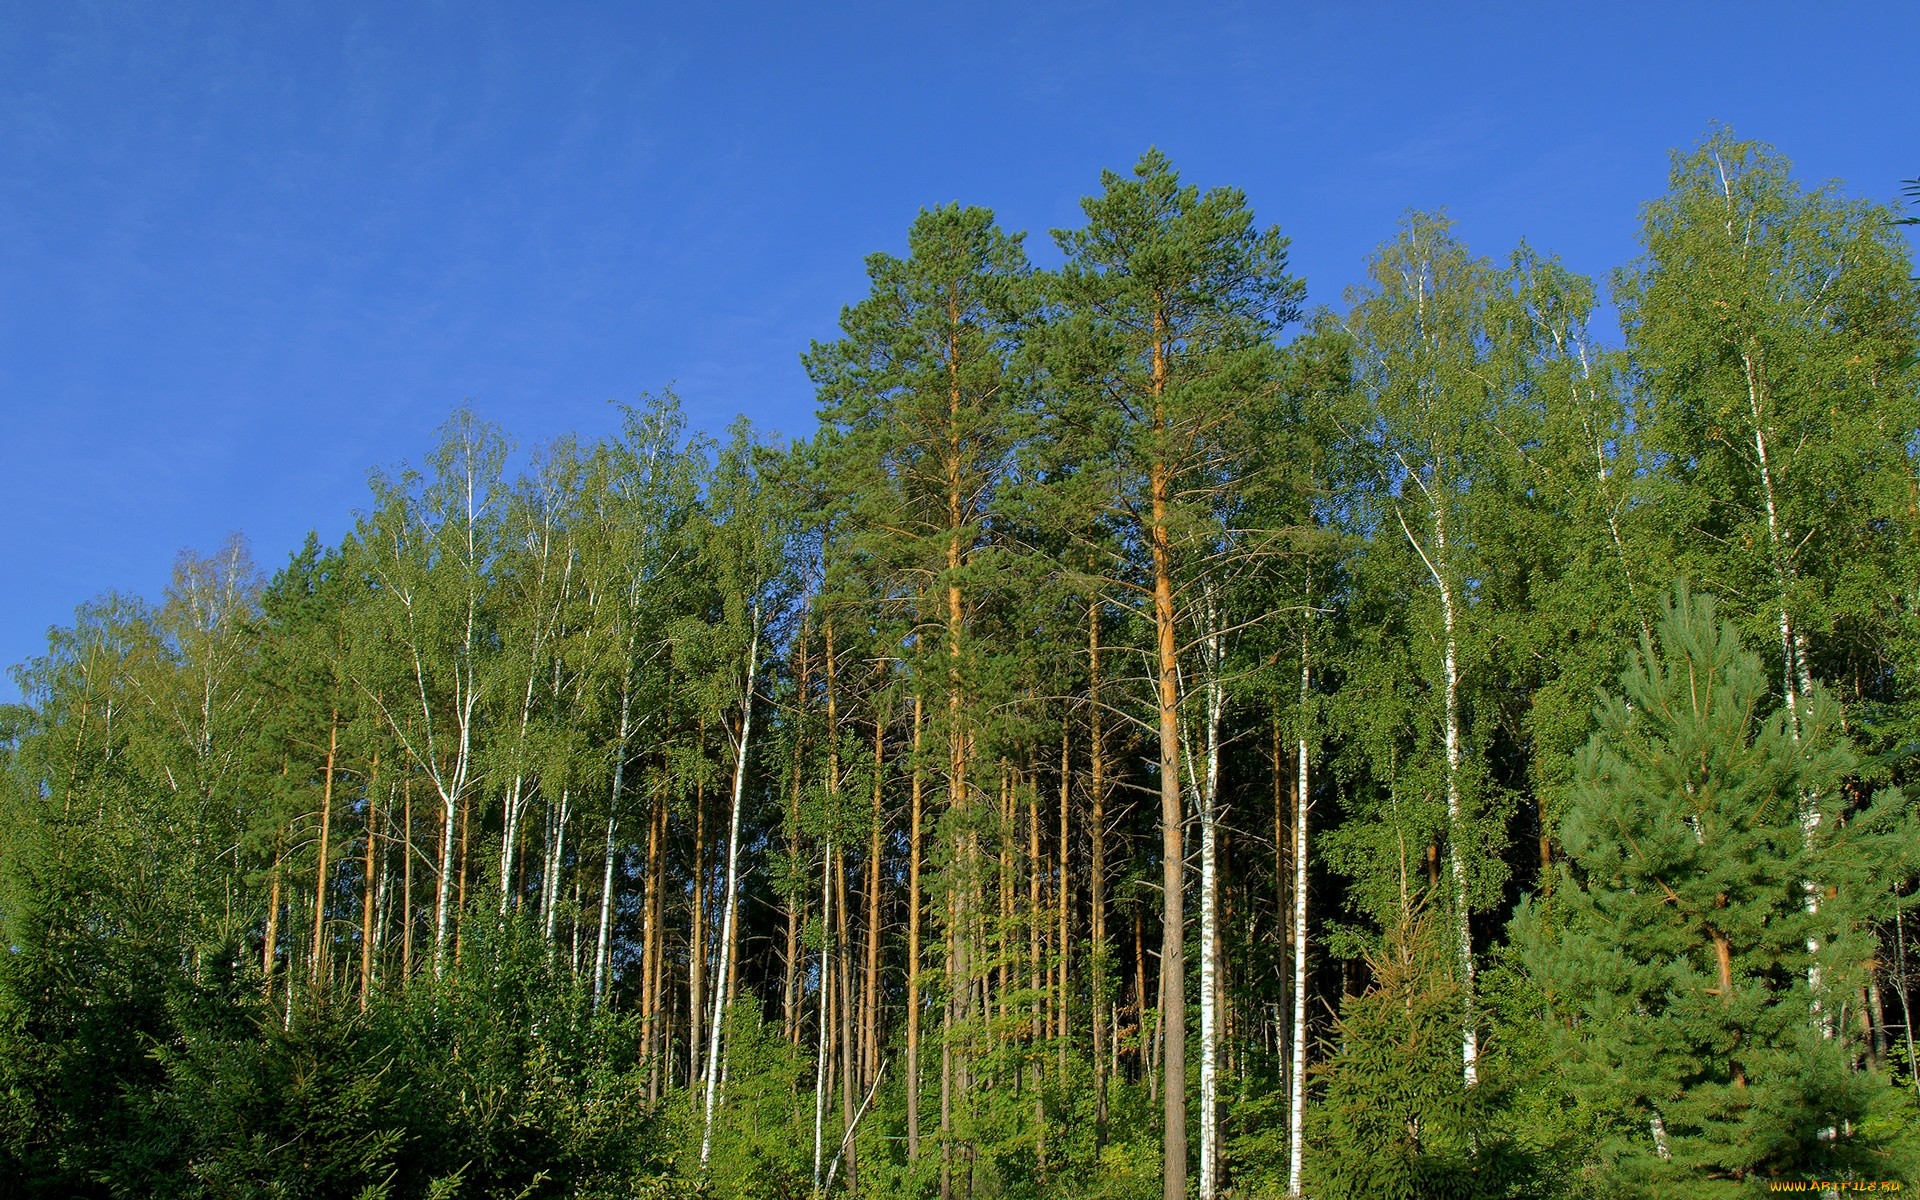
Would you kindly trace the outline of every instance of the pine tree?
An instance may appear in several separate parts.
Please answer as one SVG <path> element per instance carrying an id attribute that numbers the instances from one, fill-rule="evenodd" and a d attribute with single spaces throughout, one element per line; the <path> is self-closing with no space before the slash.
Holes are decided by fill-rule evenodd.
<path id="1" fill-rule="evenodd" d="M 1606 1168 L 1629 1194 L 1706 1197 L 1742 1193 L 1758 1178 L 1891 1178 L 1889 1147 L 1864 1124 L 1886 1095 L 1885 1079 L 1856 1068 L 1858 1034 L 1820 1017 L 1859 984 L 1877 951 L 1871 923 L 1916 829 L 1902 794 L 1885 790 L 1863 805 L 1849 784 L 1858 764 L 1837 726 L 1838 710 L 1818 689 L 1801 699 L 1797 736 L 1789 709 L 1772 705 L 1766 671 L 1710 600 L 1679 585 L 1621 676 L 1622 695 L 1607 699 L 1597 713 L 1599 728 L 1580 755 L 1562 834 L 1567 853 L 1552 917 L 1534 904 L 1515 917 L 1515 934 L 1552 1005 L 1575 1091 L 1622 1116 L 1605 1146 Z M 1817 912 L 1804 903 L 1803 879 L 1827 885 Z M 1821 817 L 1816 838 L 1801 814 L 1810 797 Z"/>

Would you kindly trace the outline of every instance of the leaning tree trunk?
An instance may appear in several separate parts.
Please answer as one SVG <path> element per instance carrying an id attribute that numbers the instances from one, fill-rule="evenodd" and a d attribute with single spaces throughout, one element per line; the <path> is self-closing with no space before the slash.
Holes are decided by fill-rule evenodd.
<path id="1" fill-rule="evenodd" d="M 759 609 L 756 602 L 752 615 L 753 630 L 742 710 L 742 725 L 737 749 L 732 794 L 726 866 L 726 891 L 720 947 L 720 960 L 715 975 L 715 997 L 708 1037 L 708 1056 L 705 1098 L 705 1118 L 701 1154 L 702 1170 L 709 1162 L 723 1051 L 723 1022 L 729 999 L 730 965 L 738 905 L 738 847 L 743 790 L 751 736 L 753 699 L 759 637 L 758 621 Z"/>

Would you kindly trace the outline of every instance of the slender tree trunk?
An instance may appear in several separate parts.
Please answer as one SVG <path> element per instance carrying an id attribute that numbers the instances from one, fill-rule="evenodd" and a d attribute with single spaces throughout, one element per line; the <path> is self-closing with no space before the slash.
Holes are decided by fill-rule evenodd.
<path id="1" fill-rule="evenodd" d="M 1448 862 L 1453 889 L 1453 923 L 1463 1003 L 1461 1033 L 1463 1080 L 1469 1088 L 1477 1082 L 1478 1042 L 1473 960 L 1465 862 L 1461 844 L 1465 834 L 1461 788 L 1463 741 L 1459 700 L 1457 606 L 1452 583 L 1444 496 L 1448 487 L 1436 468 L 1434 482 L 1419 481 L 1431 510 L 1434 553 L 1430 558 L 1413 537 L 1402 516 L 1401 523 L 1408 540 L 1425 563 L 1438 591 L 1443 625 L 1443 723 L 1448 821 Z"/>
<path id="2" fill-rule="evenodd" d="M 851 948 L 845 855 L 844 849 L 837 849 L 832 862 L 835 889 L 836 953 L 834 957 L 837 992 L 835 1002 L 840 1059 L 839 1065 L 843 1130 L 851 1128 L 856 1104 L 857 1068 L 853 1022 L 853 985 L 849 952 Z M 847 1180 L 850 1190 L 857 1184 L 857 1155 L 850 1145 L 847 1151 Z"/>
<path id="3" fill-rule="evenodd" d="M 805 708 L 809 691 L 808 624 L 804 616 L 796 653 L 797 692 L 792 762 L 792 782 L 786 825 L 787 862 L 798 872 L 800 845 L 800 802 L 803 783 L 803 754 L 805 739 Z M 783 992 L 783 1030 L 790 1045 L 798 1047 L 802 1021 L 799 971 L 799 939 L 803 901 L 796 886 L 785 907 L 786 929 Z"/>
<path id="4" fill-rule="evenodd" d="M 471 808 L 471 793 L 463 793 L 460 808 L 459 863 L 455 918 L 455 949 L 454 956 L 456 965 L 461 961 L 465 920 L 467 912 L 466 898 L 468 873 Z"/>
<path id="5" fill-rule="evenodd" d="M 1462 772 L 1462 739 L 1458 676 L 1455 599 L 1443 569 L 1440 586 L 1444 631 L 1444 663 L 1445 749 L 1447 770 L 1448 838 L 1449 869 L 1453 885 L 1455 914 L 1454 918 L 1463 1001 L 1462 1046 L 1463 1078 L 1468 1087 L 1477 1083 L 1478 1050 L 1474 960 L 1472 949 L 1465 863 L 1462 848 L 1464 825 L 1460 779 Z M 1446 560 L 1445 525 L 1436 506 L 1436 548 L 1443 564 Z"/>
<path id="6" fill-rule="evenodd" d="M 908 938 L 906 1016 L 907 1069 L 906 1090 L 908 1158 L 910 1162 L 917 1160 L 920 1148 L 920 1125 L 921 931 L 921 846 L 923 811 L 923 771 L 921 759 L 923 719 L 922 697 L 916 692 L 913 699 L 912 758 L 908 879 Z"/>
<path id="7" fill-rule="evenodd" d="M 1184 941 L 1184 847 L 1178 726 L 1178 667 L 1170 537 L 1168 527 L 1171 482 L 1163 465 L 1156 463 L 1151 478 L 1153 517 L 1150 533 L 1153 562 L 1153 601 L 1157 648 L 1159 720 L 1159 780 L 1161 797 L 1163 918 L 1160 982 L 1160 1032 L 1163 1078 L 1163 1195 L 1166 1200 L 1185 1200 L 1187 1172 Z"/>
<path id="8" fill-rule="evenodd" d="M 269 905 L 263 946 L 262 969 L 266 996 L 271 999 L 277 964 L 277 942 L 279 929 L 283 875 L 283 854 L 281 841 L 277 836 L 275 844 L 275 856 L 270 891 Z"/>
<path id="9" fill-rule="evenodd" d="M 371 762 L 367 793 L 366 849 L 363 888 L 359 1005 L 362 1012 L 368 1007 L 372 976 L 375 921 L 376 851 L 378 812 L 376 800 L 378 776 L 378 755 L 376 751 Z"/>
<path id="10" fill-rule="evenodd" d="M 883 810 L 883 767 L 886 715 L 876 710 L 873 755 L 873 777 L 870 833 L 866 880 L 866 918 L 864 979 L 861 991 L 861 1061 L 860 1084 L 863 1091 L 874 1083 L 878 1069 L 879 966 L 882 931 L 881 914 L 881 861 L 886 821 Z"/>
<path id="11" fill-rule="evenodd" d="M 1064 1077 L 1067 1070 L 1070 1044 L 1069 1036 L 1071 937 L 1070 923 L 1072 903 L 1070 837 L 1071 793 L 1070 718 L 1063 714 L 1059 776 L 1057 863 L 1057 936 L 1055 948 L 1058 976 L 1055 1000 L 1054 1036 L 1056 1040 L 1059 1073 Z"/>
<path id="12" fill-rule="evenodd" d="M 1043 952 L 1043 928 L 1047 923 L 1042 884 L 1043 863 L 1040 833 L 1040 781 L 1035 777 L 1028 792 L 1028 835 L 1027 858 L 1028 882 L 1027 911 L 1028 937 L 1029 1051 L 1034 1097 L 1033 1117 L 1037 1174 L 1044 1183 L 1046 1172 L 1047 1144 L 1045 1113 L 1041 1089 L 1045 1056 L 1043 1048 L 1048 1029 Z"/>
<path id="13" fill-rule="evenodd" d="M 953 1088 L 955 1072 L 955 1044 L 959 997 L 963 974 L 962 965 L 958 872 L 949 871 L 946 892 L 946 994 L 944 998 L 941 1047 L 940 1112 L 940 1136 L 941 1152 L 940 1193 L 942 1200 L 951 1200 L 953 1165 Z"/>
<path id="14" fill-rule="evenodd" d="M 602 888 L 599 903 L 599 918 L 592 991 L 592 1005 L 596 1012 L 602 1007 L 609 973 L 611 948 L 610 941 L 618 811 L 624 780 L 628 740 L 632 731 L 631 716 L 632 682 L 630 674 L 623 672 L 622 693 L 614 767 L 609 795 L 609 807 L 605 839 Z"/>
<path id="15" fill-rule="evenodd" d="M 312 946 L 309 963 L 309 982 L 317 990 L 324 990 L 327 974 L 322 968 L 325 903 L 327 889 L 331 801 L 336 763 L 338 726 L 338 708 L 331 712 L 320 822 Z"/>
<path id="16" fill-rule="evenodd" d="M 657 1054 L 656 1037 L 659 1022 L 659 976 L 662 963 L 655 947 L 662 937 L 659 918 L 661 910 L 661 880 L 659 876 L 660 857 L 663 851 L 659 815 L 662 802 L 660 785 L 657 781 L 649 793 L 647 854 L 643 881 L 640 1013 L 642 1028 L 643 1057 L 651 1069 Z"/>
<path id="17" fill-rule="evenodd" d="M 702 718 L 699 728 L 700 775 L 696 780 L 695 793 L 692 885 L 690 901 L 688 972 L 688 1072 L 690 1081 L 699 1079 L 703 1045 L 703 1020 L 707 1005 L 708 940 L 706 899 L 712 867 L 707 857 L 705 789 L 705 722 Z"/>
<path id="18" fill-rule="evenodd" d="M 412 902 L 413 859 L 414 853 L 412 838 L 413 828 L 411 817 L 411 777 L 403 777 L 402 787 L 403 801 L 403 874 L 401 915 L 402 919 L 402 980 L 411 980 L 413 969 L 414 912 Z"/>
<path id="19" fill-rule="evenodd" d="M 443 973 L 445 948 L 449 924 L 449 913 L 454 873 L 454 844 L 458 792 L 442 792 L 440 808 L 441 832 L 438 876 L 436 882 L 434 953 L 433 960 L 436 980 Z"/>
<path id="20" fill-rule="evenodd" d="M 827 1076 L 830 1053 L 828 1000 L 831 989 L 832 904 L 831 871 L 833 846 L 830 834 L 826 841 L 822 870 L 822 943 L 818 979 L 818 1035 L 817 1039 L 813 1171 L 813 1189 L 817 1196 L 822 1186 L 824 1128 L 828 1080 Z"/>
<path id="21" fill-rule="evenodd" d="M 563 787 L 555 818 L 555 825 L 547 867 L 543 874 L 543 935 L 550 948 L 554 945 L 558 907 L 561 895 L 561 878 L 564 866 L 566 835 L 570 814 L 570 789 Z"/>
<path id="22" fill-rule="evenodd" d="M 1219 928 L 1217 805 L 1219 766 L 1219 732 L 1225 702 L 1220 676 L 1224 666 L 1219 632 L 1220 618 L 1211 588 L 1205 594 L 1206 635 L 1205 642 L 1206 765 L 1203 779 L 1196 781 L 1201 821 L 1201 872 L 1200 989 L 1201 993 L 1200 1076 L 1200 1200 L 1217 1200 L 1219 1186 L 1218 1081 L 1220 1029 Z"/>
<path id="23" fill-rule="evenodd" d="M 1095 1149 L 1105 1148 L 1107 1129 L 1107 1057 L 1100 1015 L 1109 997 L 1109 975 L 1106 918 L 1105 773 L 1103 712 L 1101 695 L 1100 608 L 1097 599 L 1088 604 L 1089 648 L 1089 698 L 1090 808 L 1091 860 L 1089 872 L 1092 974 L 1090 985 L 1096 1108 Z M 1114 1023 L 1117 1030 L 1117 1003 Z"/>
<path id="24" fill-rule="evenodd" d="M 726 866 L 726 889 L 720 945 L 721 963 L 716 975 L 720 986 L 716 994 L 709 1036 L 704 1125 L 701 1160 L 703 1170 L 708 1166 L 711 1150 L 713 1125 L 722 1066 L 725 1015 L 730 996 L 732 952 L 738 905 L 738 845 L 743 792 L 751 739 L 753 705 L 759 635 L 759 609 L 757 601 L 752 610 L 752 635 L 742 708 L 742 723 L 737 748 L 733 782 Z"/>
<path id="25" fill-rule="evenodd" d="M 609 970 L 612 899 L 615 869 L 617 812 L 609 811 L 603 853 L 603 875 L 599 901 L 599 918 L 594 960 L 592 1000 L 594 1010 L 598 1011 L 603 1004 Z"/>
<path id="26" fill-rule="evenodd" d="M 1309 745 L 1306 706 L 1310 695 L 1311 677 L 1308 634 L 1304 628 L 1301 635 L 1300 723 L 1297 747 L 1298 763 L 1293 820 L 1292 953 L 1293 983 L 1289 1079 L 1289 1196 L 1301 1196 L 1304 1140 L 1304 1083 L 1307 1031 L 1308 944 L 1307 940 L 1308 886 Z"/>
<path id="27" fill-rule="evenodd" d="M 667 847 L 670 819 L 670 802 L 666 792 L 665 765 L 662 761 L 656 765 L 656 782 L 650 793 L 650 812 L 648 882 L 651 887 L 651 904 L 647 911 L 650 935 L 643 943 L 643 972 L 651 972 L 643 996 L 645 1004 L 644 1033 L 645 1054 L 650 1064 L 650 1089 L 657 1098 L 663 1063 L 670 1053 L 671 1035 L 671 1001 L 662 1001 L 668 994 L 666 944 Z"/>

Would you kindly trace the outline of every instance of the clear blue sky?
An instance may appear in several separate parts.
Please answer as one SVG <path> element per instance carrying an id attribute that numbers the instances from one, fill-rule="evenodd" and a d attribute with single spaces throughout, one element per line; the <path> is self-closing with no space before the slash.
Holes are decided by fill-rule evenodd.
<path id="1" fill-rule="evenodd" d="M 1808 179 L 1842 178 L 1855 193 L 1888 199 L 1920 169 L 1920 4 L 1131 4 L 495 4 L 8 4 L 0 13 L 0 559 L 0 665 L 22 661 L 85 598 L 113 588 L 158 597 L 175 552 L 244 532 L 263 567 L 276 568 L 310 528 L 337 539 L 364 500 L 367 468 L 419 455 L 451 406 L 466 398 L 528 445 L 569 429 L 596 436 L 612 426 L 609 404 L 674 382 L 698 425 L 718 429 L 737 412 L 792 434 L 811 425 L 812 399 L 796 356 L 863 292 L 862 255 L 898 247 L 917 208 L 953 200 L 990 206 L 1050 262 L 1049 229 L 1078 221 L 1077 199 L 1157 144 L 1193 183 L 1235 185 L 1290 236 L 1313 301 L 1335 303 L 1405 208 L 1446 206 L 1477 251 L 1502 256 L 1520 236 L 1595 274 L 1632 257 L 1638 205 L 1662 189 L 1669 148 L 1694 143 L 1715 119 L 1785 149 Z"/>

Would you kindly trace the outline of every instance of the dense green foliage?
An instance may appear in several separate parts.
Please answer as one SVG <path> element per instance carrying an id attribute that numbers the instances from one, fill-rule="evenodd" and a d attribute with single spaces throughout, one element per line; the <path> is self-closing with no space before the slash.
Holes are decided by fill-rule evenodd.
<path id="1" fill-rule="evenodd" d="M 671 395 L 626 409 L 618 435 L 516 455 L 506 436 L 463 408 L 420 462 L 377 473 L 352 533 L 261 577 L 239 543 L 182 559 L 165 597 L 91 601 L 17 675 L 27 700 L 0 719 L 0 1195 L 30 1197 L 1113 1197 L 1761 1195 L 1776 1180 L 1910 1178 L 1920 1125 L 1910 1000 L 1920 823 L 1908 802 L 1920 732 L 1920 300 L 1892 212 L 1798 182 L 1779 153 L 1719 131 L 1675 160 L 1669 191 L 1644 209 L 1642 253 L 1611 281 L 1625 337 L 1609 346 L 1590 329 L 1602 289 L 1532 247 L 1479 258 L 1438 214 L 1411 213 L 1373 258 L 1343 312 L 1306 313 L 1281 232 L 1258 224 L 1240 192 L 1186 186 L 1158 152 L 1103 180 L 1046 270 L 983 209 L 926 210 L 805 365 L 819 392 L 820 430 L 802 442 L 690 433 Z"/>

